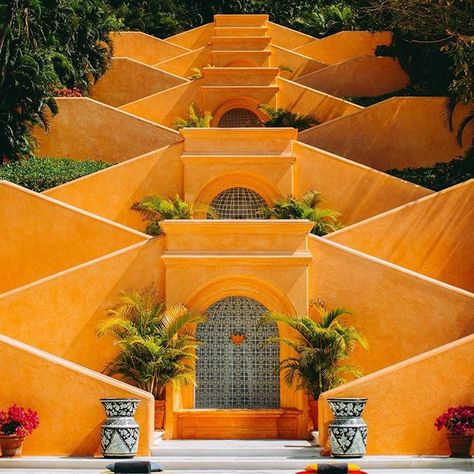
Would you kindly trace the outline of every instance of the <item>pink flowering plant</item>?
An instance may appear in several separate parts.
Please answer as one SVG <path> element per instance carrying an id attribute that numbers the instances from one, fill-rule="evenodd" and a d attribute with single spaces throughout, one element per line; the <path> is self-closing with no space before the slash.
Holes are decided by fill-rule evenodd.
<path id="1" fill-rule="evenodd" d="M 14 435 L 24 439 L 33 432 L 39 425 L 39 420 L 38 413 L 31 409 L 25 409 L 16 405 L 9 406 L 8 411 L 0 411 L 0 434 L 5 435 Z"/>
<path id="2" fill-rule="evenodd" d="M 470 435 L 470 434 L 474 433 L 474 406 L 459 406 L 449 408 L 448 410 L 437 418 L 435 422 L 435 426 L 439 432 L 444 426 L 449 433 Z"/>

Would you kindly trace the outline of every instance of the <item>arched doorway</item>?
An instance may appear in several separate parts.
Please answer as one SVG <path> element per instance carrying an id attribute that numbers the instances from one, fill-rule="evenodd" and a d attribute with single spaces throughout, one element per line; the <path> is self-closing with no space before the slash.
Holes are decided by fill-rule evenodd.
<path id="1" fill-rule="evenodd" d="M 241 296 L 231 296 L 220 300 L 210 306 L 206 312 L 209 318 L 207 322 L 198 326 L 197 337 L 205 343 L 198 349 L 198 359 L 196 363 L 196 377 L 195 408 L 239 408 L 243 409 L 260 408 L 280 408 L 280 379 L 278 370 L 280 357 L 278 344 L 265 344 L 266 339 L 278 335 L 277 324 L 260 326 L 257 325 L 260 316 L 267 311 L 264 305 L 253 299 Z M 233 335 L 242 335 L 245 339 L 240 343 L 231 339 Z"/>
<path id="2" fill-rule="evenodd" d="M 258 127 L 262 126 L 259 117 L 255 113 L 248 109 L 244 108 L 235 108 L 230 110 L 229 110 L 223 114 L 218 123 L 218 127 L 223 128 L 253 127 Z"/>
<path id="3" fill-rule="evenodd" d="M 248 188 L 240 187 L 234 187 L 221 192 L 212 200 L 211 205 L 218 213 L 220 219 L 256 219 L 261 218 L 259 215 L 258 210 L 267 205 L 262 196 L 256 192 Z"/>

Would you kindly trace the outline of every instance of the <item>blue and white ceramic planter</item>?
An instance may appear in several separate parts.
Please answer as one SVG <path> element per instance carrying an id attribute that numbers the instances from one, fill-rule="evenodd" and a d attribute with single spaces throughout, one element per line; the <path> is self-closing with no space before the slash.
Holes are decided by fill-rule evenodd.
<path id="1" fill-rule="evenodd" d="M 362 413 L 365 407 L 367 400 L 366 398 L 329 398 L 328 402 L 335 417 L 329 427 L 329 441 L 331 448 L 332 456 L 338 458 L 358 458 L 363 457 L 366 452 L 367 436 L 368 429 L 366 424 L 362 417 Z"/>
<path id="2" fill-rule="evenodd" d="M 139 426 L 133 417 L 141 400 L 129 398 L 105 398 L 100 400 L 106 413 L 107 418 L 101 429 L 101 446 L 103 456 L 109 458 L 131 458 L 135 456 L 138 450 L 139 432 Z"/>

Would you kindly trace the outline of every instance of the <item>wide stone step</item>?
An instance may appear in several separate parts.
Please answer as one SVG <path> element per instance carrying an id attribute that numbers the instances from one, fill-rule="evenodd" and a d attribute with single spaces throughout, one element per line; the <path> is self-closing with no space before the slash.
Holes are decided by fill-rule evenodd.
<path id="1" fill-rule="evenodd" d="M 236 37 L 249 36 L 267 36 L 268 32 L 268 27 L 262 26 L 248 26 L 250 27 L 242 26 L 236 26 L 238 27 L 230 26 L 223 27 L 215 27 L 215 36 L 232 36 Z"/>
<path id="2" fill-rule="evenodd" d="M 205 79 L 205 85 L 216 85 L 220 86 L 231 85 L 266 86 L 274 84 L 276 78 L 279 74 L 280 70 L 279 68 L 240 67 L 204 67 L 202 71 Z"/>
<path id="3" fill-rule="evenodd" d="M 208 458 L 212 457 L 225 458 L 229 457 L 238 459 L 267 457 L 272 458 L 276 457 L 281 458 L 310 459 L 315 457 L 319 457 L 320 449 L 313 446 L 307 441 L 303 440 L 215 440 L 206 441 L 186 440 L 170 440 L 168 441 L 160 441 L 154 444 L 152 451 L 152 456 L 169 458 L 178 457 L 183 457 Z"/>
<path id="4" fill-rule="evenodd" d="M 266 26 L 269 18 L 267 14 L 218 14 L 214 15 L 215 27 L 223 27 L 227 26 L 236 27 L 251 27 Z"/>
<path id="5" fill-rule="evenodd" d="M 228 36 L 215 36 L 212 41 L 213 43 L 213 49 L 217 51 L 220 50 L 228 50 L 257 51 L 263 50 L 267 48 L 270 43 L 271 39 L 270 37 L 260 36 L 238 36 L 234 37 Z"/>
<path id="6" fill-rule="evenodd" d="M 218 50 L 220 51 L 213 50 L 211 53 L 212 61 L 212 65 L 218 67 L 269 67 L 269 59 L 271 55 L 271 51 L 269 50 L 254 51 L 250 50 Z"/>
<path id="7" fill-rule="evenodd" d="M 292 153 L 292 140 L 296 139 L 297 135 L 297 131 L 292 128 L 271 128 L 260 127 L 256 128 L 182 128 L 180 132 L 184 139 L 184 153 L 195 155 L 209 155 L 210 151 L 214 154 L 220 154 L 225 155 L 229 154 L 252 155 L 264 154 L 267 155 L 286 154 L 287 155 Z"/>

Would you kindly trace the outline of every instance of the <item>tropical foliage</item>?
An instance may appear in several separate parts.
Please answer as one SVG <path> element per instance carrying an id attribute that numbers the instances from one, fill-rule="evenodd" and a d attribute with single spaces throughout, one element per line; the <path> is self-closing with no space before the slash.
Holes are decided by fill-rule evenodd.
<path id="1" fill-rule="evenodd" d="M 6 0 L 0 4 L 0 157 L 4 160 L 15 160 L 31 156 L 35 144 L 30 132 L 33 125 L 48 129 L 51 116 L 58 112 L 54 98 L 55 92 L 64 88 L 86 91 L 90 82 L 96 80 L 106 71 L 111 59 L 111 48 L 109 32 L 121 27 L 104 0 Z"/>
<path id="2" fill-rule="evenodd" d="M 195 336 L 193 328 L 206 320 L 202 314 L 191 311 L 183 305 L 175 305 L 167 309 L 152 286 L 140 291 L 129 291 L 122 294 L 118 305 L 108 311 L 109 318 L 102 323 L 98 332 L 99 336 L 112 335 L 119 349 L 119 354 L 105 367 L 104 372 L 109 375 L 119 375 L 126 381 L 153 394 L 156 399 L 163 399 L 168 384 L 189 384 L 195 382 L 192 361 L 195 357 L 195 350 L 199 342 Z"/>
<path id="3" fill-rule="evenodd" d="M 160 226 L 160 221 L 167 219 L 175 219 L 212 218 L 218 218 L 217 212 L 210 206 L 204 204 L 196 203 L 190 204 L 184 201 L 177 195 L 173 198 L 168 198 L 154 195 L 144 197 L 141 201 L 133 203 L 132 209 L 139 212 L 148 223 L 146 228 L 146 232 L 151 235 L 161 235 L 163 232 Z"/>
<path id="4" fill-rule="evenodd" d="M 269 117 L 269 119 L 261 123 L 266 127 L 290 127 L 298 129 L 298 131 L 302 131 L 320 123 L 311 115 L 302 115 L 280 108 L 275 108 L 267 104 L 260 104 L 259 109 L 263 110 Z"/>
<path id="5" fill-rule="evenodd" d="M 315 224 L 310 232 L 320 237 L 343 227 L 339 219 L 340 213 L 335 210 L 317 207 L 321 201 L 321 194 L 315 191 L 309 191 L 301 199 L 297 199 L 291 196 L 275 201 L 273 205 L 268 207 L 264 207 L 259 210 L 259 215 L 264 218 L 273 219 L 307 219 Z"/>
<path id="6" fill-rule="evenodd" d="M 261 319 L 260 324 L 281 323 L 296 331 L 297 335 L 295 339 L 277 336 L 269 339 L 269 343 L 284 344 L 294 351 L 295 355 L 282 360 L 280 364 L 280 370 L 284 373 L 285 381 L 289 386 L 295 384 L 298 389 L 303 389 L 316 400 L 321 393 L 336 387 L 346 381 L 346 376 L 351 375 L 356 377 L 360 376 L 360 372 L 354 365 L 350 364 L 348 360 L 356 346 L 367 349 L 368 345 L 365 339 L 355 327 L 346 324 L 340 320 L 341 316 L 352 314 L 346 309 L 342 308 L 328 309 L 322 301 L 312 301 L 310 305 L 310 311 L 308 315 L 295 317 L 283 314 L 271 312 L 264 315 Z"/>
<path id="7" fill-rule="evenodd" d="M 472 151 L 464 156 L 445 163 L 437 163 L 431 167 L 396 169 L 387 170 L 387 173 L 402 179 L 406 180 L 433 190 L 438 191 L 465 181 L 474 178 L 474 148 Z"/>
<path id="8" fill-rule="evenodd" d="M 109 163 L 98 161 L 81 161 L 62 158 L 48 158 L 32 158 L 25 160 L 10 163 L 0 167 L 0 179 L 6 180 L 34 191 L 39 192 L 52 188 L 111 166 Z"/>
<path id="9" fill-rule="evenodd" d="M 343 0 L 209 0 L 108 0 L 128 29 L 142 30 L 163 38 L 212 21 L 214 13 L 268 13 L 272 21 L 320 38 L 344 30 L 391 30 L 395 32 L 393 46 L 379 53 L 398 57 L 411 78 L 411 84 L 421 93 L 427 95 L 453 95 L 459 101 L 466 103 L 474 99 L 474 22 L 474 3 L 470 0 L 362 0 L 355 2 Z"/>
<path id="10" fill-rule="evenodd" d="M 174 126 L 176 129 L 185 128 L 207 128 L 211 126 L 211 122 L 213 118 L 210 112 L 201 113 L 198 107 L 193 103 L 188 107 L 189 114 L 187 119 L 179 118 L 175 121 Z"/>

